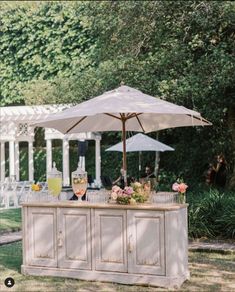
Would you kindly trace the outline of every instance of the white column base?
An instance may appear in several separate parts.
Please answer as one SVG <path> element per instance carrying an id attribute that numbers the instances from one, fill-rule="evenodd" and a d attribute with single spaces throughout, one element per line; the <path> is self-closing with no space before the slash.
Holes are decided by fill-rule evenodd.
<path id="1" fill-rule="evenodd" d="M 79 164 L 78 164 L 80 168 L 82 168 L 85 172 L 85 156 L 79 156 Z"/>
<path id="2" fill-rule="evenodd" d="M 96 182 L 99 184 L 101 184 L 101 156 L 100 152 L 101 154 L 100 145 L 100 139 L 96 139 L 95 142 L 95 155 L 96 161 L 95 161 L 96 177 Z"/>
<path id="3" fill-rule="evenodd" d="M 16 173 L 15 172 L 15 148 L 14 141 L 9 141 L 9 172 L 10 178 L 15 178 Z"/>
<path id="4" fill-rule="evenodd" d="M 69 143 L 67 139 L 63 139 L 63 186 L 68 186 L 70 185 L 70 181 L 69 166 Z"/>
<path id="5" fill-rule="evenodd" d="M 15 142 L 15 169 L 16 177 L 16 181 L 20 181 L 20 164 L 19 149 L 19 142 Z"/>
<path id="6" fill-rule="evenodd" d="M 34 181 L 34 168 L 33 153 L 33 142 L 29 142 L 28 145 L 28 165 L 29 175 L 28 177 L 29 181 Z"/>
<path id="7" fill-rule="evenodd" d="M 47 172 L 46 176 L 47 178 L 48 172 L 50 172 L 52 169 L 52 141 L 51 139 L 47 139 L 46 142 L 46 160 Z"/>
<path id="8" fill-rule="evenodd" d="M 0 149 L 1 168 L 0 171 L 1 182 L 4 182 L 5 178 L 5 142 L 1 142 Z"/>

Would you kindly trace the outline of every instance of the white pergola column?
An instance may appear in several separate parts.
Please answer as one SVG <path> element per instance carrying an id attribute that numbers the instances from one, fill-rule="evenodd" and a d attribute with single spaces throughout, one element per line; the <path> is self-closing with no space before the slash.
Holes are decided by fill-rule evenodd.
<path id="1" fill-rule="evenodd" d="M 79 156 L 79 161 L 78 166 L 85 171 L 85 156 Z"/>
<path id="2" fill-rule="evenodd" d="M 46 142 L 46 157 L 47 175 L 52 169 L 52 141 L 51 139 L 47 139 Z"/>
<path id="3" fill-rule="evenodd" d="M 0 174 L 1 176 L 1 182 L 4 182 L 5 178 L 5 142 L 1 142 L 0 148 L 0 152 L 1 166 Z"/>
<path id="4" fill-rule="evenodd" d="M 10 141 L 9 142 L 9 173 L 10 177 L 15 176 L 15 148 L 14 141 L 12 140 Z"/>
<path id="5" fill-rule="evenodd" d="M 96 170 L 96 180 L 100 185 L 101 181 L 101 160 L 100 143 L 100 139 L 96 139 L 95 142 L 95 156 L 96 164 L 95 162 Z"/>
<path id="6" fill-rule="evenodd" d="M 63 139 L 63 170 L 63 186 L 68 186 L 70 185 L 70 181 L 69 166 L 69 143 L 67 139 Z"/>
<path id="7" fill-rule="evenodd" d="M 30 141 L 28 143 L 28 167 L 29 175 L 28 177 L 29 181 L 33 181 L 34 179 L 34 168 L 33 153 L 33 143 L 34 142 Z"/>
<path id="8" fill-rule="evenodd" d="M 19 181 L 20 179 L 20 171 L 19 156 L 19 143 L 17 140 L 15 143 L 15 169 L 16 181 Z"/>

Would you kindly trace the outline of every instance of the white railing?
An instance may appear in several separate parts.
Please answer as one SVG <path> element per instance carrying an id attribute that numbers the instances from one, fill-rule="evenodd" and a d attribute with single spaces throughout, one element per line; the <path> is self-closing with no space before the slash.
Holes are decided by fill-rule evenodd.
<path id="1" fill-rule="evenodd" d="M 16 208 L 20 208 L 20 203 L 25 200 L 25 196 L 26 198 L 31 192 L 31 186 L 33 183 L 33 181 L 27 181 L 19 182 L 7 180 L 4 182 L 0 183 L 0 209 Z"/>

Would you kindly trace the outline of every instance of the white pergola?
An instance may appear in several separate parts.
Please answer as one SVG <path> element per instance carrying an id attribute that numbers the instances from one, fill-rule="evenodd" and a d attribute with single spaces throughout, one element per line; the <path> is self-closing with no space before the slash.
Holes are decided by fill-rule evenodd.
<path id="1" fill-rule="evenodd" d="M 9 142 L 9 173 L 10 177 L 15 177 L 18 182 L 20 178 L 19 142 L 28 142 L 28 170 L 29 175 L 28 180 L 33 181 L 34 177 L 33 144 L 34 140 L 34 127 L 29 125 L 38 120 L 42 120 L 50 114 L 61 111 L 66 108 L 70 107 L 70 105 L 41 105 L 37 106 L 22 106 L 0 107 L 0 159 L 1 163 L 0 170 L 0 179 L 2 183 L 5 179 L 5 143 Z M 48 173 L 52 167 L 52 139 L 62 139 L 63 159 L 63 182 L 64 186 L 70 185 L 70 179 L 69 175 L 70 171 L 69 166 L 69 140 L 95 140 L 96 168 L 96 181 L 100 184 L 101 168 L 100 146 L 101 134 L 89 132 L 85 133 L 69 134 L 65 135 L 53 129 L 45 128 L 47 166 L 46 169 Z"/>

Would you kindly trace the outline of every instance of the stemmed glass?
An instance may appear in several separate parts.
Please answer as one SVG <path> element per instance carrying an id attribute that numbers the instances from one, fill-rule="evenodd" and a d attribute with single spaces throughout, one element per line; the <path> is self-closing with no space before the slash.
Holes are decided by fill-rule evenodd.
<path id="1" fill-rule="evenodd" d="M 82 196 L 86 193 L 87 187 L 87 172 L 78 167 L 76 171 L 72 172 L 72 187 L 74 194 L 78 197 L 78 201 L 81 202 L 82 202 Z"/>

